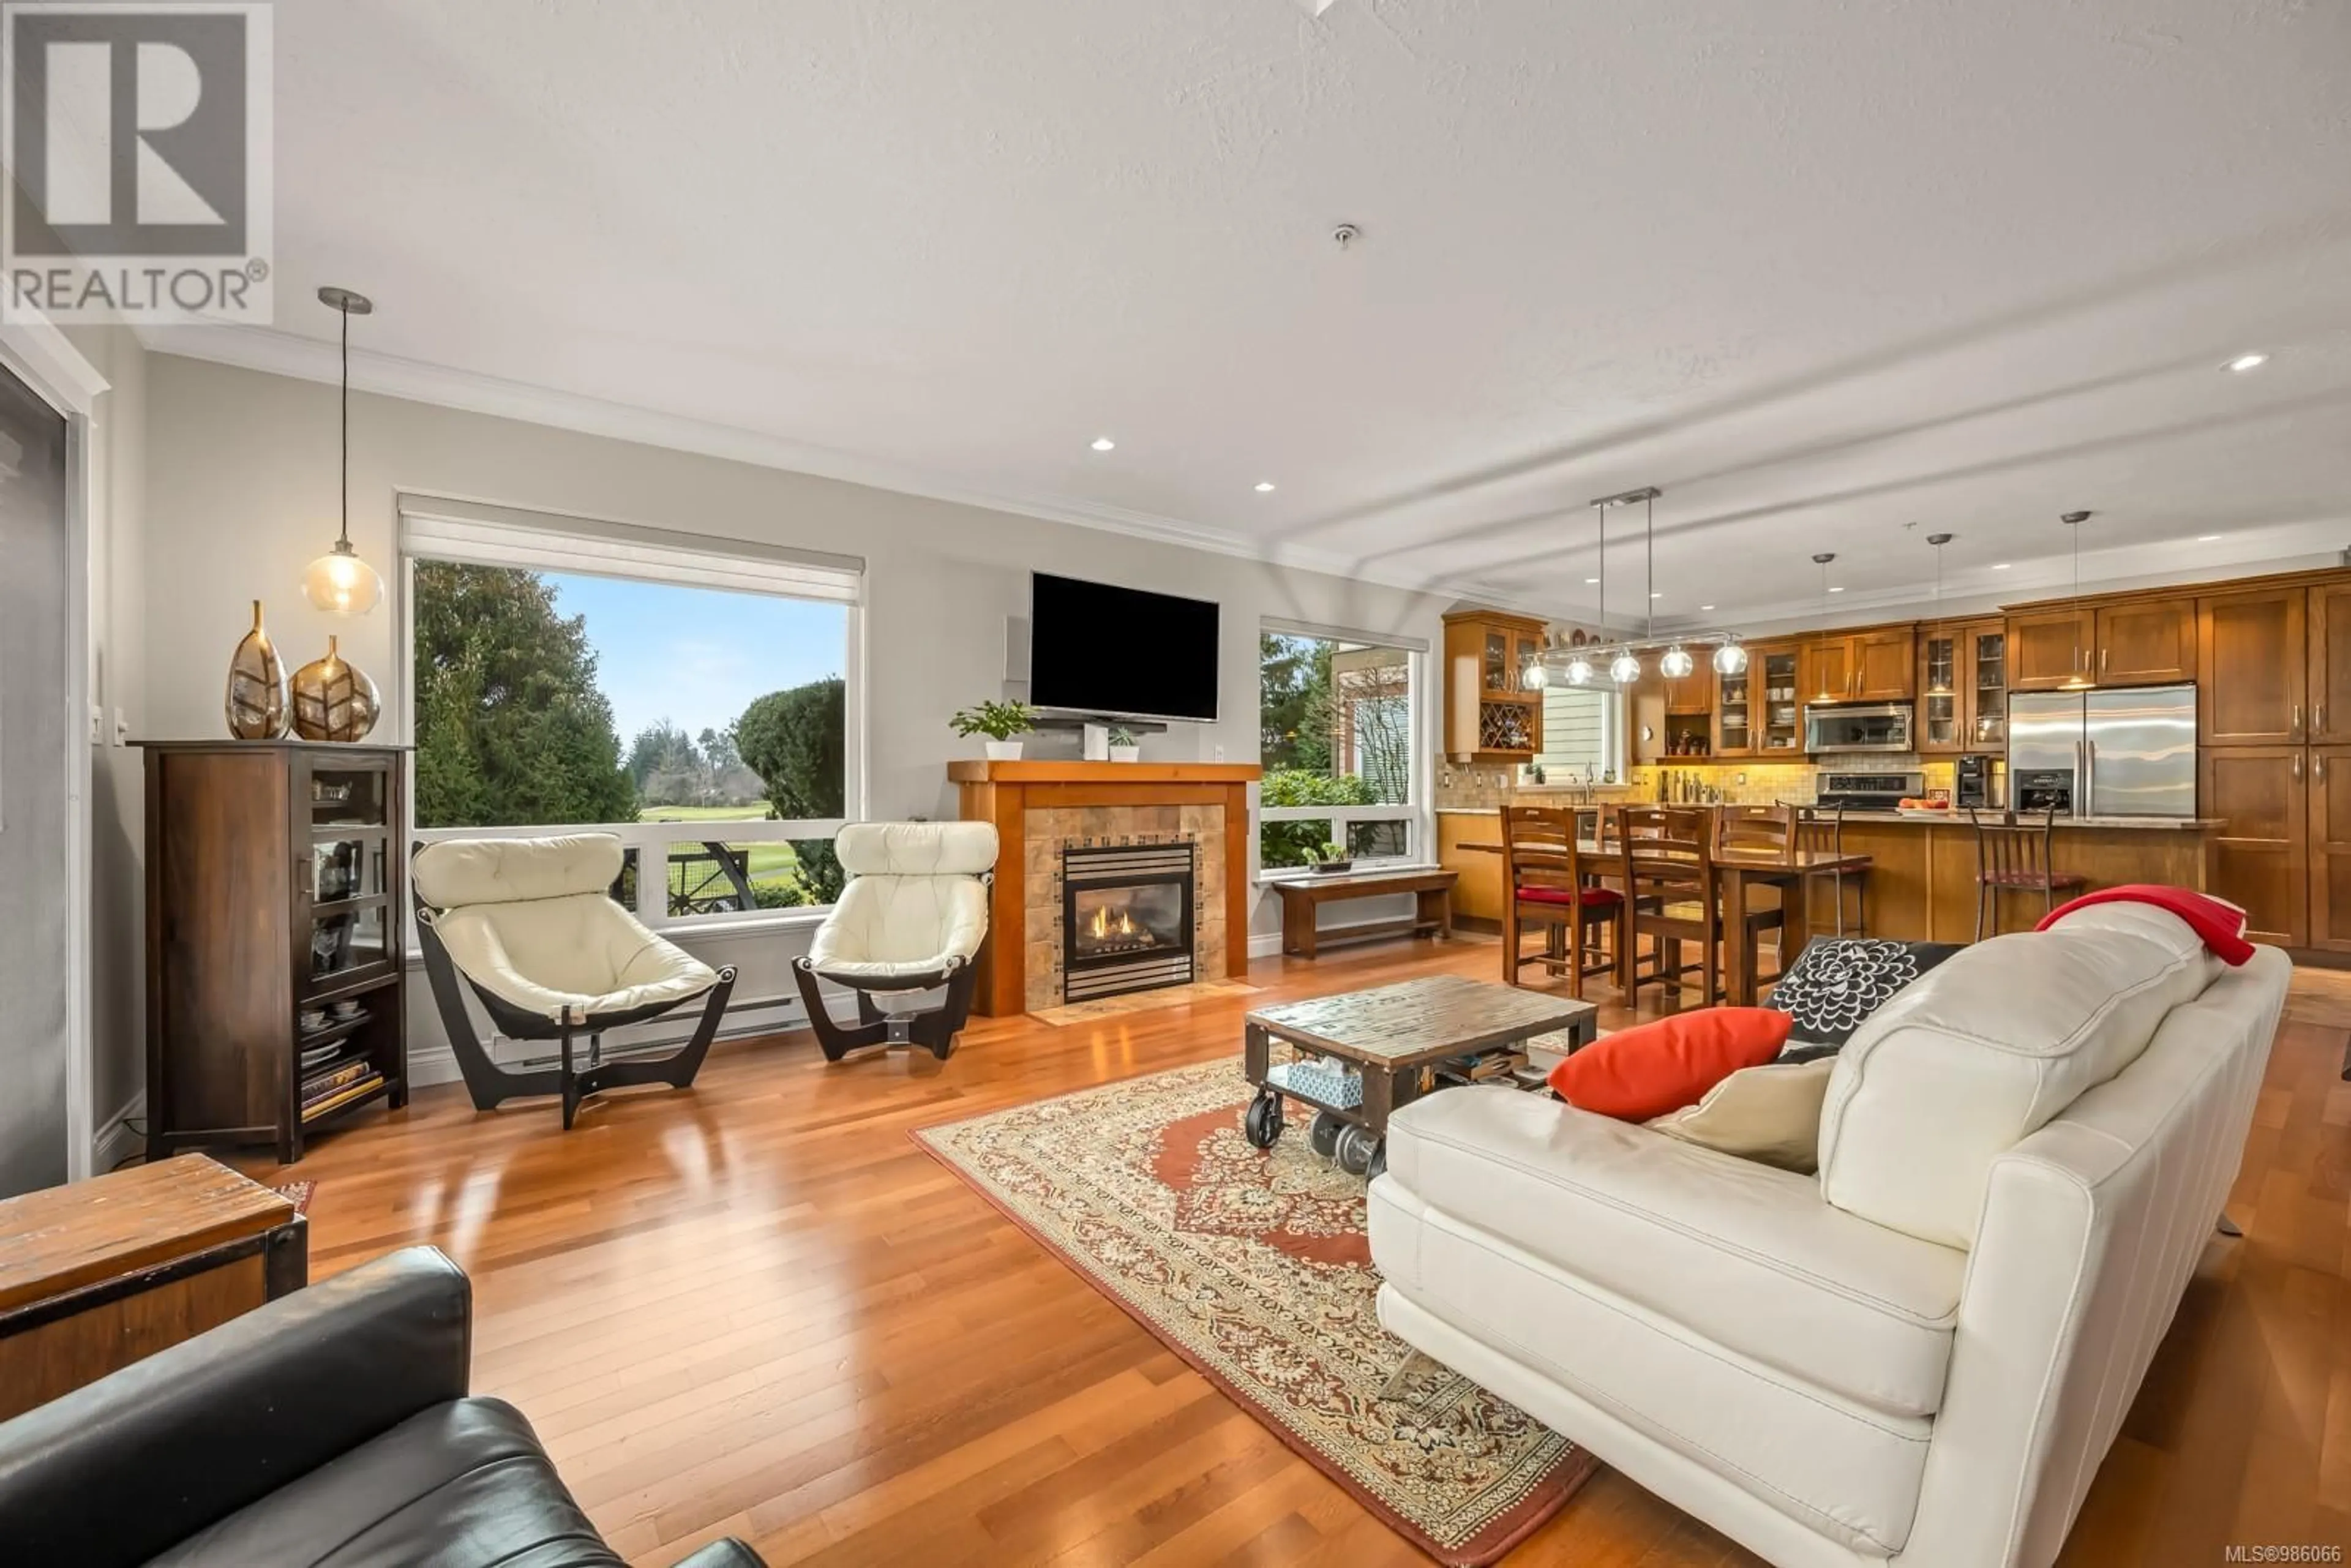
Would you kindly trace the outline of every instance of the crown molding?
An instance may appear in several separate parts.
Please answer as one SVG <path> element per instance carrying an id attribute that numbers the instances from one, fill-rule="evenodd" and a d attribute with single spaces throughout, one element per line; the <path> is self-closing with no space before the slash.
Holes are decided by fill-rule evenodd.
<path id="1" fill-rule="evenodd" d="M 1458 591 L 1430 576 L 1366 570 L 1343 554 L 1292 545 L 1266 546 L 1237 535 L 1177 519 L 1061 497 L 1006 495 L 936 472 L 715 422 L 577 394 L 355 348 L 350 363 L 352 387 L 369 393 L 820 477 L 929 499 L 967 506 L 1452 600 Z M 141 327 L 136 334 L 147 350 L 333 385 L 341 373 L 337 345 L 275 329 L 225 325 Z M 1514 599 L 1495 604 L 1548 617 L 1553 612 Z"/>

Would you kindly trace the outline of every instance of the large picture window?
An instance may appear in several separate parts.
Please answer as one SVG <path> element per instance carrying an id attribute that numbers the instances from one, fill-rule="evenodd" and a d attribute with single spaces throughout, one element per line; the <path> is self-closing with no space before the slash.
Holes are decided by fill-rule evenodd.
<path id="1" fill-rule="evenodd" d="M 1419 649 L 1273 626 L 1260 636 L 1260 864 L 1268 871 L 1306 866 L 1324 843 L 1337 844 L 1357 861 L 1405 860 L 1420 852 L 1421 810 L 1416 800 L 1420 697 Z"/>
<path id="2" fill-rule="evenodd" d="M 625 843 L 625 870 L 613 894 L 652 925 L 831 904 L 843 881 L 830 839 L 856 810 L 855 563 L 838 563 L 649 532 L 403 497 L 402 533 L 415 765 L 414 826 L 421 840 L 583 830 L 614 832 Z"/>

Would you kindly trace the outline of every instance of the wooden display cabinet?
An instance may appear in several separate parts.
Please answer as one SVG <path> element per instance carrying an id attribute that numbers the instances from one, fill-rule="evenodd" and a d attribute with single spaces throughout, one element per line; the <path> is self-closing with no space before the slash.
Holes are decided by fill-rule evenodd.
<path id="1" fill-rule="evenodd" d="M 299 1159 L 306 1138 L 353 1113 L 383 1102 L 397 1108 L 407 1101 L 402 956 L 407 877 L 404 747 L 297 741 L 146 743 L 147 1059 L 148 1158 L 204 1145 L 274 1145 L 281 1164 Z M 339 1092 L 305 1110 L 302 1055 L 343 1042 L 333 1070 L 357 1069 Z M 329 1015 L 304 1030 L 304 1013 Z"/>
<path id="2" fill-rule="evenodd" d="M 1524 762 L 1541 748 L 1542 689 L 1529 674 L 1541 656 L 1544 625 L 1541 621 L 1489 610 L 1451 612 L 1445 617 L 1445 753 L 1455 759 Z"/>

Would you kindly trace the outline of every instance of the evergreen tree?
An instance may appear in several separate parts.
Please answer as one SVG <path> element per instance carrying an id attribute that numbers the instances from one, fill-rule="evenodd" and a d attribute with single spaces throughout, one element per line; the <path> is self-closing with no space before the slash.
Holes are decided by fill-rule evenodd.
<path id="1" fill-rule="evenodd" d="M 768 800 L 778 820 L 841 818 L 845 812 L 845 685 L 840 677 L 834 677 L 766 695 L 752 703 L 734 726 L 734 739 L 742 761 L 766 780 Z M 799 841 L 792 843 L 811 903 L 829 904 L 836 900 L 847 879 L 828 841 Z"/>
<path id="2" fill-rule="evenodd" d="M 418 735 L 416 820 L 420 827 L 508 826 L 628 821 L 637 816 L 636 789 L 624 767 L 610 706 L 595 683 L 596 663 L 580 618 L 558 615 L 554 592 L 535 573 L 513 569 L 421 561 L 415 565 L 415 695 Z"/>

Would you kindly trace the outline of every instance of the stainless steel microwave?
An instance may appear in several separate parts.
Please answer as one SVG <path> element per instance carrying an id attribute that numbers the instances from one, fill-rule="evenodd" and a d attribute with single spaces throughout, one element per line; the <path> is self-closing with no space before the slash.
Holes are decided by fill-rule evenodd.
<path id="1" fill-rule="evenodd" d="M 1805 749 L 1809 753 L 1866 752 L 1912 752 L 1913 706 L 1907 703 L 1856 705 L 1807 705 L 1804 709 Z"/>

